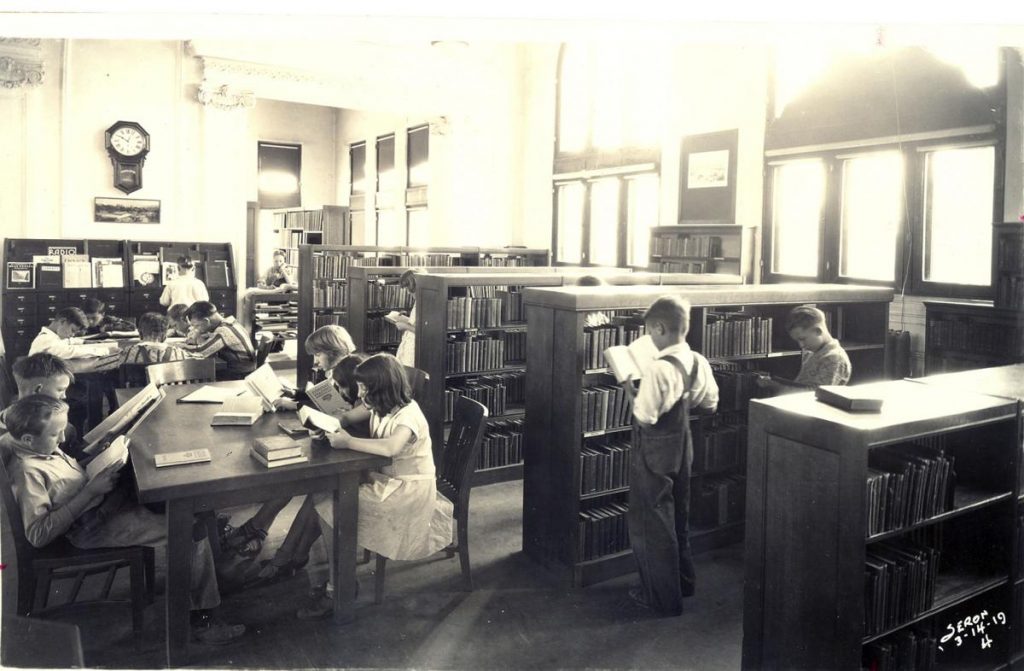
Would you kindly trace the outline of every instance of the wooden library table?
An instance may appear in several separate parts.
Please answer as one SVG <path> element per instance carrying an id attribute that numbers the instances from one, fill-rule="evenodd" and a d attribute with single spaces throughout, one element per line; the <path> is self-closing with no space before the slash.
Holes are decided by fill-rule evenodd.
<path id="1" fill-rule="evenodd" d="M 933 375 L 920 378 L 913 378 L 914 381 L 932 385 L 949 387 L 953 390 L 965 392 L 980 393 L 1020 400 L 1024 400 L 1024 364 L 1011 364 L 1000 366 Z"/>
<path id="2" fill-rule="evenodd" d="M 166 397 L 131 433 L 130 453 L 140 503 L 165 502 L 167 518 L 167 595 L 166 610 L 167 662 L 169 666 L 187 665 L 189 637 L 189 589 L 193 518 L 196 513 L 272 499 L 328 491 L 333 493 L 334 517 L 334 571 L 337 581 L 334 597 L 334 623 L 343 624 L 354 620 L 354 606 L 358 488 L 363 472 L 390 463 L 388 458 L 311 444 L 309 437 L 298 441 L 310 455 L 310 462 L 269 469 L 251 457 L 249 448 L 254 438 L 282 434 L 277 422 L 295 417 L 294 412 L 265 413 L 250 427 L 210 426 L 210 420 L 221 404 L 178 404 L 177 400 L 204 385 L 164 385 Z M 211 452 L 212 462 L 155 468 L 154 454 L 206 448 Z M 213 382 L 214 386 L 241 386 L 243 382 Z"/>

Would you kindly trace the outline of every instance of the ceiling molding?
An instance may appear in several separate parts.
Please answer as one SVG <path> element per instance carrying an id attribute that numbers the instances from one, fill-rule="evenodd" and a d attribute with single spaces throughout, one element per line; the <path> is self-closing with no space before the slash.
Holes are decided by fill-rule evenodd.
<path id="1" fill-rule="evenodd" d="M 0 38 L 0 87 L 10 89 L 41 85 L 45 74 L 45 68 L 40 39 L 10 38 Z"/>

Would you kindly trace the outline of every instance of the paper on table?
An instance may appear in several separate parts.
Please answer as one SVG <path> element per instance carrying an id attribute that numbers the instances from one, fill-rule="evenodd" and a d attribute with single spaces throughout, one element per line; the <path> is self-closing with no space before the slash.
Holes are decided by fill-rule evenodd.
<path id="1" fill-rule="evenodd" d="M 319 411 L 315 409 L 304 406 L 299 408 L 297 413 L 299 418 L 303 425 L 314 430 L 324 431 L 328 433 L 334 433 L 340 431 L 341 428 L 340 421 L 336 418 Z"/>
<path id="2" fill-rule="evenodd" d="M 237 396 L 246 390 L 241 387 L 218 387 L 206 385 L 179 399 L 178 403 L 222 403 L 226 400 Z"/>
<path id="3" fill-rule="evenodd" d="M 120 468 L 126 463 L 129 455 L 128 448 L 129 440 L 124 436 L 119 436 L 112 441 L 108 447 L 97 455 L 86 467 L 86 474 L 90 480 L 109 468 Z"/>

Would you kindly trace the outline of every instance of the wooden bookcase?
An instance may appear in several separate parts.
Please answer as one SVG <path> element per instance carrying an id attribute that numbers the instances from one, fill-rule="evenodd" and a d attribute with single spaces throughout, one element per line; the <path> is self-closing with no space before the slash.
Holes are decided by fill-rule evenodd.
<path id="1" fill-rule="evenodd" d="M 608 547 L 626 548 L 611 552 L 583 552 L 581 522 L 597 508 L 603 514 L 628 502 L 627 483 L 608 491 L 584 491 L 581 452 L 611 435 L 617 443 L 630 441 L 629 424 L 585 433 L 583 398 L 598 386 L 615 386 L 614 378 L 604 366 L 593 366 L 594 359 L 588 359 L 586 315 L 599 310 L 641 314 L 658 296 L 677 293 L 692 303 L 689 345 L 700 353 L 710 345 L 711 324 L 719 311 L 740 309 L 761 319 L 772 319 L 775 325 L 767 352 L 724 355 L 713 361 L 763 370 L 792 378 L 799 370 L 800 353 L 784 331 L 784 317 L 793 306 L 812 302 L 833 315 L 834 330 L 849 353 L 858 380 L 880 379 L 883 371 L 889 304 L 894 293 L 889 289 L 843 285 L 781 285 L 701 286 L 566 287 L 558 289 L 525 289 L 525 300 L 528 322 L 526 411 L 527 434 L 525 443 L 523 545 L 528 556 L 563 576 L 575 586 L 583 586 L 636 570 L 623 528 Z M 742 510 L 742 445 L 737 446 L 740 453 L 728 468 L 695 469 L 691 503 L 691 542 L 696 552 L 742 539 L 743 524 L 735 508 Z M 715 524 L 698 529 L 700 495 L 725 491 L 731 511 L 719 508 Z M 695 449 L 716 432 L 740 430 L 713 419 L 695 419 Z M 742 409 L 734 415 L 744 421 Z"/>
<path id="2" fill-rule="evenodd" d="M 299 264 L 299 247 L 304 244 L 347 245 L 352 243 L 351 226 L 348 214 L 348 208 L 343 206 L 326 205 L 317 210 L 288 210 L 274 213 L 279 248 L 286 252 L 288 264 L 294 267 Z"/>
<path id="3" fill-rule="evenodd" d="M 1021 402 L 977 393 L 959 384 L 952 389 L 912 379 L 869 384 L 866 390 L 885 400 L 880 413 L 850 413 L 816 401 L 812 392 L 756 401 L 750 404 L 743 668 L 875 668 L 882 648 L 914 637 L 927 654 L 936 655 L 938 668 L 1007 668 L 1021 625 L 1011 608 L 1020 586 L 1018 511 L 1020 491 Z M 897 508 L 880 503 L 886 488 L 877 486 L 881 471 L 902 472 L 909 458 L 915 478 L 921 478 L 923 457 L 952 459 L 954 477 L 944 490 L 929 484 L 903 496 L 916 507 L 880 525 L 881 516 Z M 884 575 L 906 571 L 903 584 Z"/>
<path id="4" fill-rule="evenodd" d="M 529 266 L 545 264 L 551 255 L 548 250 L 519 248 L 435 247 L 324 245 L 302 245 L 299 249 L 299 268 L 297 381 L 304 385 L 308 378 L 313 359 L 305 352 L 303 344 L 310 333 L 320 326 L 334 323 L 352 329 L 348 318 L 352 293 L 349 286 L 351 272 L 359 267 L 392 269 L 414 267 L 447 267 L 479 266 L 490 263 L 519 264 Z M 358 346 L 362 346 L 361 337 L 352 332 Z M 359 293 L 365 298 L 366 292 L 365 286 Z M 365 327 L 361 326 L 357 329 L 361 334 Z M 399 271 L 392 280 L 397 282 Z"/>
<path id="5" fill-rule="evenodd" d="M 992 301 L 970 300 L 924 300 L 926 315 L 925 351 L 925 368 L 927 374 L 932 374 L 1007 364 L 1024 361 L 1024 311 L 994 307 Z"/>
<path id="6" fill-rule="evenodd" d="M 1020 311 L 1024 310 L 1024 222 L 996 223 L 993 228 L 993 278 L 992 285 L 995 291 L 994 305 L 998 308 Z"/>
<path id="7" fill-rule="evenodd" d="M 736 224 L 683 224 L 651 228 L 649 271 L 656 272 L 734 274 L 744 277 L 750 277 L 753 246 L 752 229 Z"/>
<path id="8" fill-rule="evenodd" d="M 202 262 L 210 258 L 222 258 L 228 261 L 228 287 L 209 288 L 211 299 L 226 315 L 234 314 L 236 285 L 234 277 L 234 263 L 230 243 L 165 242 L 85 239 L 31 239 L 9 238 L 4 241 L 4 263 L 5 273 L 2 298 L 4 348 L 9 362 L 28 352 L 31 343 L 41 327 L 47 325 L 57 310 L 66 307 L 80 307 L 85 299 L 93 297 L 105 301 L 109 314 L 137 318 L 147 311 L 166 312 L 167 308 L 158 303 L 163 290 L 162 281 L 152 286 L 135 286 L 133 261 L 136 254 L 159 254 L 161 248 L 169 247 L 186 252 L 199 262 L 197 277 L 204 279 Z M 39 287 L 35 282 L 35 270 L 31 288 L 19 288 L 11 285 L 11 264 L 31 262 L 33 256 L 46 255 L 51 248 L 70 249 L 93 258 L 117 258 L 122 264 L 121 286 L 95 287 L 65 287 L 62 271 L 54 286 Z"/>
<path id="9" fill-rule="evenodd" d="M 489 417 L 490 422 L 511 433 L 521 433 L 521 426 L 508 427 L 509 421 L 523 419 L 525 415 L 525 380 L 519 379 L 529 367 L 526 314 L 522 302 L 523 291 L 530 287 L 557 287 L 575 283 L 577 276 L 593 270 L 568 267 L 534 267 L 479 274 L 480 268 L 469 267 L 455 272 L 422 276 L 417 283 L 417 318 L 416 363 L 430 376 L 423 406 L 430 426 L 434 446 L 442 447 L 447 415 L 448 396 L 456 389 L 474 385 L 504 385 L 512 400 L 505 404 L 505 413 Z M 509 457 L 521 451 L 496 444 L 492 455 L 485 436 L 485 445 L 473 484 L 488 484 L 522 477 L 522 460 Z M 703 275 L 635 273 L 621 269 L 604 269 L 598 273 L 609 283 L 662 285 L 713 282 L 735 284 L 739 279 L 728 276 L 710 277 Z M 448 348 L 480 340 L 503 353 L 499 364 L 480 370 L 456 370 Z M 486 303 L 489 296 L 496 298 L 497 306 L 490 321 L 473 319 L 470 306 L 450 302 L 474 297 Z M 466 319 L 460 325 L 449 321 L 464 315 Z M 520 390 L 512 396 L 511 388 Z M 522 438 L 514 438 L 521 445 Z"/>

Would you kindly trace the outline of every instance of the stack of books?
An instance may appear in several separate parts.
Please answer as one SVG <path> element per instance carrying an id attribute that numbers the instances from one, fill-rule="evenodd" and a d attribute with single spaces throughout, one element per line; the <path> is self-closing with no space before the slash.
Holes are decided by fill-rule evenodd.
<path id="1" fill-rule="evenodd" d="M 301 446 L 288 436 L 270 436 L 255 439 L 250 451 L 251 456 L 266 467 L 270 468 L 306 462 L 310 459 Z"/>

